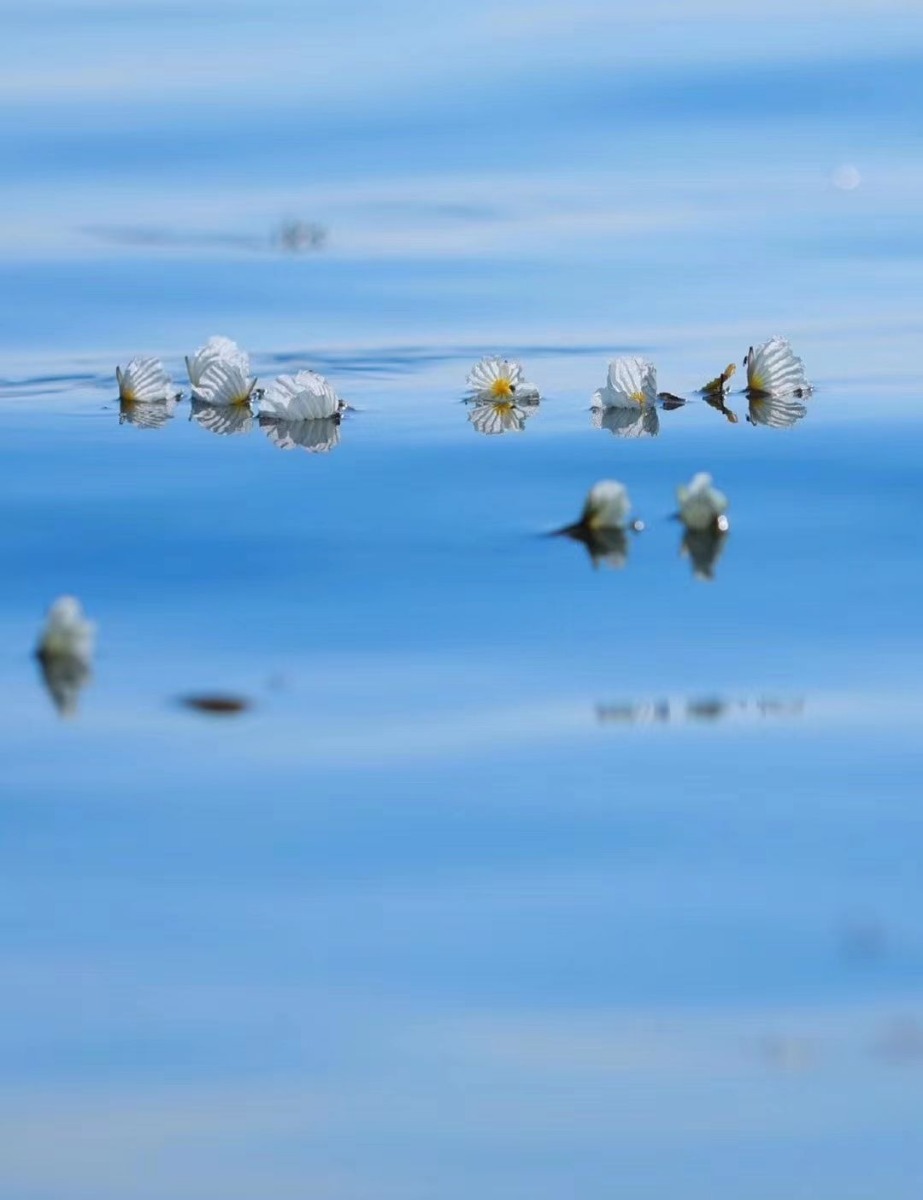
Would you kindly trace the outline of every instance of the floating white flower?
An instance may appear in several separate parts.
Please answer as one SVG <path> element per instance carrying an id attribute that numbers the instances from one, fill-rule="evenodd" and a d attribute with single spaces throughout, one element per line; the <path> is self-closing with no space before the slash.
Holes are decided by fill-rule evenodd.
<path id="1" fill-rule="evenodd" d="M 806 379 L 803 361 L 795 355 L 788 341 L 781 337 L 775 336 L 755 349 L 751 346 L 745 360 L 747 371 L 747 387 L 750 394 L 773 395 L 804 395 L 812 389 Z"/>
<path id="2" fill-rule="evenodd" d="M 596 483 L 588 494 L 579 521 L 556 532 L 583 542 L 595 566 L 601 562 L 615 568 L 622 568 L 627 561 L 629 546 L 626 531 L 629 527 L 636 531 L 644 528 L 641 522 L 628 523 L 631 505 L 626 486 L 610 479 Z"/>
<path id="3" fill-rule="evenodd" d="M 131 359 L 124 368 L 117 366 L 116 371 L 120 400 L 129 403 L 150 403 L 175 399 L 178 394 L 160 360 L 150 357 Z"/>
<path id="4" fill-rule="evenodd" d="M 478 432 L 487 435 L 495 435 L 507 432 L 522 432 L 525 428 L 525 422 L 536 410 L 536 406 L 522 407 L 510 400 L 495 400 L 476 403 L 470 409 L 468 419 Z"/>
<path id="5" fill-rule="evenodd" d="M 605 387 L 596 391 L 593 398 L 593 408 L 613 408 L 634 409 L 650 407 L 656 404 L 657 398 L 656 368 L 653 364 L 639 357 L 617 357 L 609 363 L 607 383 Z"/>
<path id="6" fill-rule="evenodd" d="M 192 397 L 190 418 L 203 428 L 216 435 L 225 436 L 248 433 L 253 423 L 253 416 L 248 406 L 243 405 L 229 406 L 216 406 Z"/>
<path id="7" fill-rule="evenodd" d="M 346 406 L 335 390 L 323 376 L 311 371 L 300 371 L 294 375 L 282 375 L 267 386 L 259 404 L 260 414 L 293 421 L 326 419 L 339 416 Z"/>
<path id="8" fill-rule="evenodd" d="M 272 443 L 281 450 L 302 449 L 311 453 L 324 453 L 334 448 L 340 441 L 340 416 L 292 421 L 260 414 L 259 423 Z"/>
<path id="9" fill-rule="evenodd" d="M 250 376 L 240 363 L 226 359 L 217 359 L 206 368 L 196 389 L 196 397 L 207 404 L 218 407 L 248 406 L 256 382 L 255 378 Z"/>
<path id="10" fill-rule="evenodd" d="M 522 367 L 518 362 L 495 356 L 489 356 L 480 360 L 469 373 L 466 381 L 469 388 L 469 398 L 479 402 L 515 400 L 517 404 L 536 404 L 539 399 L 538 388 L 524 380 Z"/>
<path id="11" fill-rule="evenodd" d="M 727 497 L 713 486 L 711 474 L 706 473 L 697 473 L 688 485 L 680 485 L 677 489 L 677 498 L 680 506 L 679 515 L 687 529 L 695 531 L 702 531 L 711 529 L 726 530 L 728 525 L 725 515 L 728 505 Z"/>
<path id="12" fill-rule="evenodd" d="M 593 427 L 607 430 L 617 437 L 631 439 L 657 436 L 659 432 L 659 417 L 657 409 L 653 407 L 646 407 L 642 410 L 619 408 L 597 408 L 590 409 Z"/>
<path id="13" fill-rule="evenodd" d="M 589 530 L 612 529 L 624 529 L 629 525 L 628 518 L 631 508 L 631 503 L 627 489 L 624 484 L 611 480 L 603 480 L 593 486 L 587 496 L 579 525 Z"/>
<path id="14" fill-rule="evenodd" d="M 187 356 L 185 360 L 188 376 L 194 392 L 199 388 L 209 368 L 219 361 L 229 362 L 239 367 L 243 376 L 249 376 L 250 372 L 249 356 L 231 339 L 218 335 L 209 338 L 192 356 Z"/>
<path id="15" fill-rule="evenodd" d="M 95 642 L 96 625 L 85 617 L 81 604 L 75 597 L 66 595 L 57 599 L 49 609 L 36 651 L 39 658 L 44 661 L 55 659 L 71 659 L 88 669 L 91 664 Z"/>

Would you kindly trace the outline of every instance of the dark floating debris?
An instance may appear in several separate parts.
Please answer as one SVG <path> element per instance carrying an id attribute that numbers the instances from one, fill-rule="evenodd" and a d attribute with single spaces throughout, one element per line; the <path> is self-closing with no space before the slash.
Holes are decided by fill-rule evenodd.
<path id="1" fill-rule="evenodd" d="M 179 702 L 185 707 L 210 715 L 225 716 L 236 715 L 252 708 L 252 702 L 245 697 L 223 694 L 201 694 L 182 697 Z"/>

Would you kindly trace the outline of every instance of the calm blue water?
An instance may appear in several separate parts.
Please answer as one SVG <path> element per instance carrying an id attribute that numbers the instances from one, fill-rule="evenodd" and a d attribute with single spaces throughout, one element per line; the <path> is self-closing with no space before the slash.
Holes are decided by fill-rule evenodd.
<path id="1" fill-rule="evenodd" d="M 0 1196 L 14 1200 L 328 1198 L 332 1200 L 537 1200 L 622 1194 L 668 1200 L 917 1200 L 923 1175 L 923 922 L 921 911 L 920 459 L 921 68 L 923 21 L 912 5 L 788 4 L 749 18 L 725 3 L 560 8 L 471 5 L 436 20 L 423 6 L 113 4 L 2 6 L 7 54 L 0 90 L 0 506 L 0 709 L 3 715 L 0 862 Z M 113 368 L 139 353 L 159 354 L 180 384 L 183 357 L 214 332 L 240 340 L 262 379 L 303 366 L 323 370 L 352 406 L 328 453 L 281 452 L 260 428 L 217 437 L 182 403 L 160 429 L 120 422 Z M 817 388 L 800 420 L 776 429 L 737 392 L 718 413 L 693 390 L 776 331 L 791 338 Z M 71 718 L 59 717 L 30 654 L 49 602 L 74 592 L 100 626 L 96 667 Z M 660 413 L 657 437 L 627 439 L 594 427 L 589 402 L 615 353 L 645 353 L 686 407 Z M 482 437 L 461 400 L 469 368 L 488 351 L 518 356 L 544 397 L 522 432 Z M 592 482 L 623 479 L 645 524 L 619 569 L 548 533 L 574 519 Z M 675 486 L 704 468 L 730 496 L 731 531 L 709 581 L 695 577 L 673 514 Z M 293 220 L 323 225 L 323 248 L 288 254 L 279 234 Z M 180 701 L 212 692 L 249 700 L 240 716 L 207 717 Z"/>

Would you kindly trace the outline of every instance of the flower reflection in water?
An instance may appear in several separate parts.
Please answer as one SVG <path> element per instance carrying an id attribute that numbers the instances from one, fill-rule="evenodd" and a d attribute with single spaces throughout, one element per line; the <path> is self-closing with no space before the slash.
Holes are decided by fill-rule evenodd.
<path id="1" fill-rule="evenodd" d="M 641 410 L 611 407 L 592 407 L 591 418 L 594 428 L 607 430 L 617 437 L 630 439 L 658 436 L 660 429 L 660 423 L 657 408 L 648 407 Z"/>
<path id="2" fill-rule="evenodd" d="M 467 417 L 476 431 L 489 436 L 510 432 L 524 432 L 526 420 L 538 411 L 538 401 L 521 405 L 509 399 L 497 399 L 472 403 Z"/>
<path id="3" fill-rule="evenodd" d="M 807 407 L 797 395 L 778 396 L 763 394 L 751 394 L 748 401 L 749 409 L 747 419 L 750 424 L 766 426 L 779 429 L 790 427 L 807 415 Z"/>
<path id="4" fill-rule="evenodd" d="M 65 718 L 76 714 L 80 694 L 83 688 L 91 680 L 91 671 L 89 665 L 81 659 L 73 656 L 44 656 L 40 654 L 37 657 L 45 686 L 59 714 Z"/>
<path id="5" fill-rule="evenodd" d="M 120 401 L 119 424 L 130 424 L 141 429 L 155 429 L 162 428 L 167 422 L 173 418 L 177 401 L 173 399 L 145 402 L 123 398 Z"/>
<path id="6" fill-rule="evenodd" d="M 261 413 L 259 417 L 259 424 L 271 442 L 278 448 L 282 450 L 302 449 L 311 453 L 324 453 L 334 448 L 340 442 L 340 416 L 335 416 L 315 419 L 295 420 L 280 419 Z"/>
<path id="7" fill-rule="evenodd" d="M 652 700 L 622 700 L 595 705 L 596 718 L 600 724 L 629 725 L 660 724 L 664 725 L 713 724 L 728 720 L 751 720 L 760 721 L 767 718 L 791 719 L 802 717 L 804 710 L 804 698 L 782 699 L 752 698 L 736 699 L 708 695 L 700 697 L 663 698 Z"/>
<path id="8" fill-rule="evenodd" d="M 583 543 L 594 567 L 602 565 L 615 569 L 622 569 L 628 561 L 629 543 L 627 532 L 621 529 L 580 529 L 568 530 L 568 536 Z"/>
<path id="9" fill-rule="evenodd" d="M 724 549 L 728 535 L 727 528 L 714 527 L 702 530 L 685 529 L 681 543 L 680 550 L 681 555 L 689 558 L 694 577 L 703 580 L 713 580 L 715 567 Z"/>
<path id="10" fill-rule="evenodd" d="M 237 405 L 215 406 L 199 399 L 192 398 L 190 418 L 203 428 L 216 435 L 225 436 L 248 433 L 252 427 L 253 419 L 251 411 L 247 405 Z"/>

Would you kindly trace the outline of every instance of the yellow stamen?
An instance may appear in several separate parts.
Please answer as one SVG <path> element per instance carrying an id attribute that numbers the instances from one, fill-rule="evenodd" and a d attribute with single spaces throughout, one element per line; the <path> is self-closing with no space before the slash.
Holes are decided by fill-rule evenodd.
<path id="1" fill-rule="evenodd" d="M 496 398 L 508 397 L 513 395 L 513 387 L 509 379 L 505 377 L 499 377 L 491 383 L 490 394 Z"/>
<path id="2" fill-rule="evenodd" d="M 644 393 L 640 391 L 637 391 L 630 394 L 629 398 L 640 406 L 643 407 L 646 401 L 646 397 Z"/>

